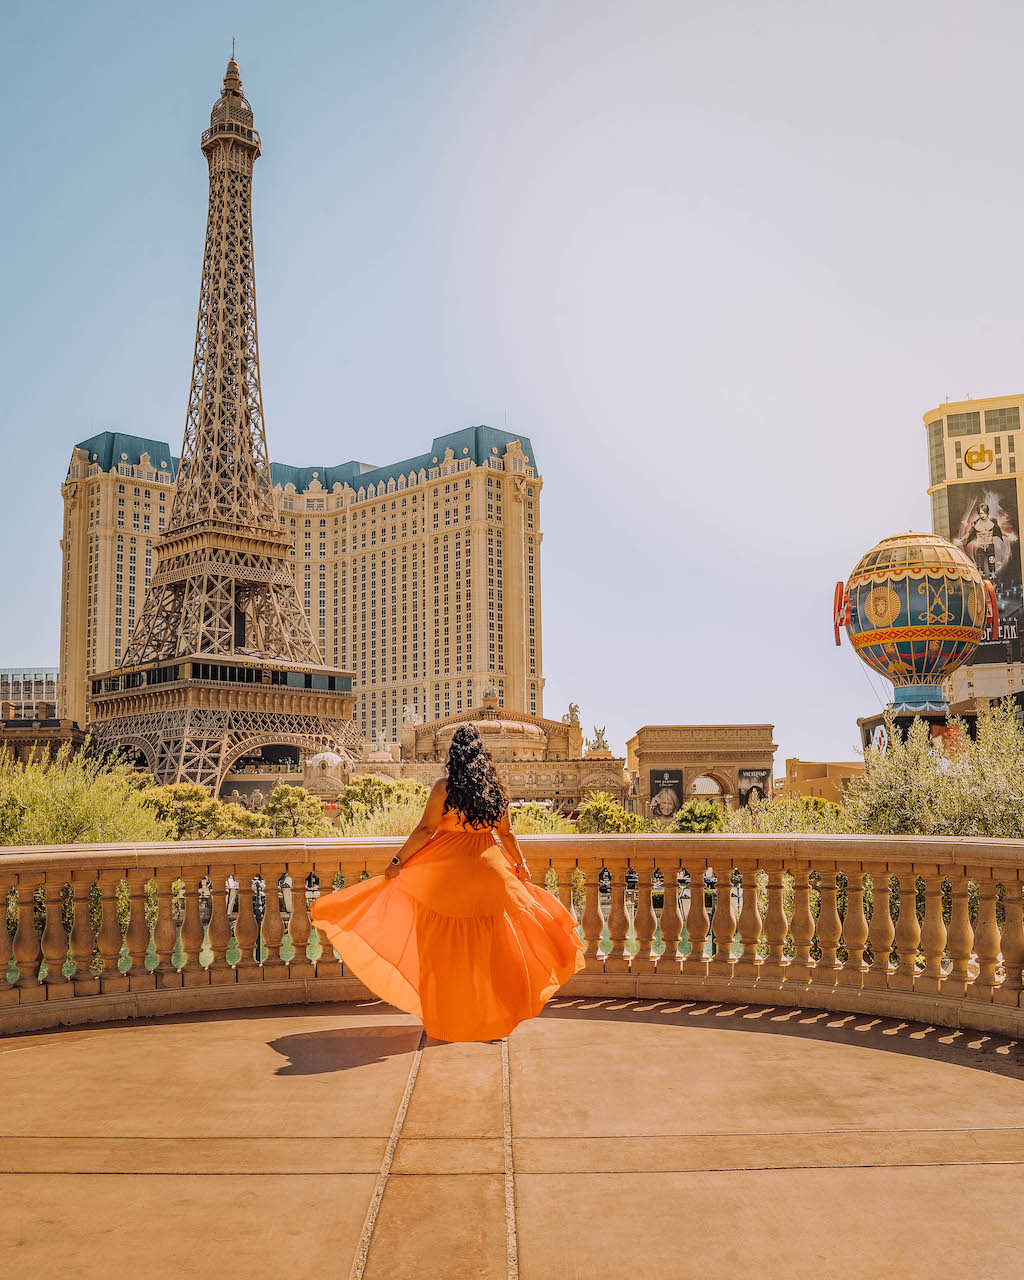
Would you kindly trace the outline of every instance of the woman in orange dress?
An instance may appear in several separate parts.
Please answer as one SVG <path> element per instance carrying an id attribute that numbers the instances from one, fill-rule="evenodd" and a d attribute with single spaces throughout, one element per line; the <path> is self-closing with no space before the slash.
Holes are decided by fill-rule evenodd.
<path id="1" fill-rule="evenodd" d="M 444 1041 L 480 1041 L 504 1038 L 520 1021 L 537 1015 L 556 990 L 584 965 L 583 946 L 570 914 L 553 894 L 534 885 L 510 823 L 508 797 L 479 734 L 472 725 L 462 725 L 453 734 L 446 777 L 433 786 L 420 821 L 383 874 L 318 898 L 312 905 L 311 920 L 327 936 L 349 970 L 383 1000 L 420 1018 L 428 1035 Z"/>

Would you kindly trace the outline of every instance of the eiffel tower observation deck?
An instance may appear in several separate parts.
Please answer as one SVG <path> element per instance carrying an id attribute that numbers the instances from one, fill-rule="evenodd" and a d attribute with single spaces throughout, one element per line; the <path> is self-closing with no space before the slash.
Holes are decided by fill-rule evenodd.
<path id="1" fill-rule="evenodd" d="M 168 527 L 154 545 L 156 563 L 145 603 L 120 667 L 92 678 L 88 717 L 99 746 L 136 754 L 162 783 L 193 780 L 217 791 L 233 762 L 273 746 L 336 751 L 349 761 L 363 738 L 353 721 L 353 674 L 325 666 L 297 594 L 289 562 L 290 540 L 275 518 L 260 385 L 252 238 L 251 189 L 253 166 L 262 149 L 236 61 L 232 57 L 201 145 L 209 165 L 209 205 L 192 377 L 177 487 Z"/>

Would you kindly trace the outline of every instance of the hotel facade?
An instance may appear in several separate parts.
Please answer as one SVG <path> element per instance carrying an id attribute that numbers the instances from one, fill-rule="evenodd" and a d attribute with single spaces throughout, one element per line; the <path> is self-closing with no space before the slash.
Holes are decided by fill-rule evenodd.
<path id="1" fill-rule="evenodd" d="M 1024 394 L 943 404 L 925 413 L 933 532 L 961 547 L 995 588 L 999 607 L 998 635 L 992 635 L 989 627 L 972 663 L 956 670 L 945 693 L 951 705 L 975 698 L 997 698 L 1024 689 L 1024 663 L 1022 659 L 1024 587 L 1021 562 L 1020 525 L 1024 447 L 1021 424 L 1024 413 Z"/>
<path id="2" fill-rule="evenodd" d="M 356 720 L 367 738 L 398 743 L 404 720 L 436 720 L 481 704 L 492 683 L 503 707 L 537 716 L 543 715 L 540 597 L 540 476 L 529 439 L 482 425 L 435 438 L 428 453 L 380 468 L 363 463 L 302 467 L 271 463 L 275 515 L 291 539 L 290 559 L 298 593 L 325 663 L 355 673 Z M 154 544 L 167 526 L 178 466 L 166 442 L 106 431 L 74 447 L 63 489 L 60 715 L 85 724 L 89 679 L 120 664 L 138 619 L 153 570 Z"/>

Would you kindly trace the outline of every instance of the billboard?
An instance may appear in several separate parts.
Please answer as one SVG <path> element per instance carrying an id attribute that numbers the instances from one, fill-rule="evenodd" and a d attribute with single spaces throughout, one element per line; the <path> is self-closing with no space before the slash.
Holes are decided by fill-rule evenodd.
<path id="1" fill-rule="evenodd" d="M 743 806 L 749 803 L 752 796 L 756 795 L 759 801 L 763 801 L 771 790 L 771 771 L 765 767 L 757 769 L 739 769 L 738 775 L 739 804 Z"/>
<path id="2" fill-rule="evenodd" d="M 967 554 L 983 576 L 993 584 L 999 605 L 999 635 L 994 637 L 988 624 L 974 663 L 1017 662 L 1021 660 L 1021 615 L 1024 592 L 1022 586 L 1018 504 L 1015 479 L 994 479 L 976 483 L 950 484 L 948 489 L 950 540 Z"/>
<path id="3" fill-rule="evenodd" d="M 671 818 L 683 803 L 683 776 L 681 770 L 651 770 L 650 775 L 650 795 L 651 815 L 656 818 L 665 819 Z"/>

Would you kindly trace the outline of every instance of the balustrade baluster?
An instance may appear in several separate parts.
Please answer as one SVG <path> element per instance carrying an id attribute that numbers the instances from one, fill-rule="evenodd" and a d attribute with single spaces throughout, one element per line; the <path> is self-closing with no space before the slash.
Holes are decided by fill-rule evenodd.
<path id="1" fill-rule="evenodd" d="M 704 882 L 705 862 L 693 860 L 688 868 L 690 876 L 690 900 L 686 916 L 686 928 L 690 944 L 690 950 L 683 962 L 682 969 L 683 975 L 707 976 L 707 962 L 704 957 L 705 944 L 709 932 L 710 922 L 706 907 Z"/>
<path id="2" fill-rule="evenodd" d="M 200 987 L 210 985 L 209 972 L 202 966 L 200 956 L 204 940 L 205 932 L 200 913 L 200 891 L 204 876 L 204 868 L 183 868 L 182 875 L 185 882 L 184 917 L 181 926 L 181 943 L 186 962 L 180 973 L 184 987 Z"/>
<path id="3" fill-rule="evenodd" d="M 327 936 L 322 930 L 316 929 L 317 935 L 321 950 L 315 965 L 315 978 L 320 979 L 336 979 L 342 976 L 344 971 L 341 965 L 341 960 Z M 332 862 L 316 861 L 315 866 L 315 873 L 319 880 L 319 896 L 325 896 L 334 892 L 332 880 L 335 872 L 339 870 L 338 860 Z M 356 882 L 361 871 L 349 865 L 344 870 L 346 886 Z"/>
<path id="4" fill-rule="evenodd" d="M 949 873 L 951 885 L 951 914 L 947 934 L 947 948 L 952 964 L 941 989 L 945 995 L 964 996 L 972 981 L 969 969 L 969 964 L 973 951 L 974 932 L 970 922 L 969 901 L 969 884 L 966 872 L 954 866 Z"/>
<path id="5" fill-rule="evenodd" d="M 947 931 L 943 916 L 942 889 L 943 875 L 937 872 L 924 874 L 925 894 L 925 911 L 921 937 L 921 945 L 924 956 L 924 966 L 915 979 L 915 991 L 925 994 L 940 994 L 944 980 L 942 962 L 947 940 Z"/>
<path id="6" fill-rule="evenodd" d="M 18 987 L 21 1003 L 45 1000 L 46 990 L 39 978 L 39 970 L 41 957 L 39 939 L 36 933 L 34 914 L 34 898 L 35 884 L 30 882 L 35 878 L 30 874 L 18 876 L 18 922 L 13 944 L 13 953 L 19 971 Z"/>
<path id="7" fill-rule="evenodd" d="M 868 926 L 864 906 L 863 870 L 857 869 L 847 873 L 847 910 L 843 925 L 842 938 L 849 956 L 837 975 L 837 980 L 841 985 L 861 987 L 865 970 L 864 955 L 865 945 L 868 939 Z"/>
<path id="8" fill-rule="evenodd" d="M 100 993 L 100 982 L 91 969 L 95 945 L 94 933 L 90 916 L 90 891 L 95 875 L 89 870 L 73 870 L 70 875 L 74 898 L 74 914 L 70 941 L 72 957 L 76 970 L 73 980 L 75 996 L 91 995 Z"/>
<path id="9" fill-rule="evenodd" d="M 889 985 L 895 989 L 914 990 L 917 972 L 916 960 L 922 932 L 917 917 L 916 871 L 904 870 L 899 873 L 899 914 L 895 931 L 895 942 L 898 954 L 898 964 L 894 973 L 890 976 Z"/>
<path id="10" fill-rule="evenodd" d="M 304 979 L 315 975 L 315 966 L 306 954 L 311 928 L 306 899 L 306 880 L 309 870 L 308 864 L 296 863 L 288 863 L 288 869 L 291 880 L 291 910 L 288 928 L 289 939 L 294 953 L 288 967 L 288 978 Z"/>
<path id="11" fill-rule="evenodd" d="M 787 966 L 784 956 L 785 941 L 790 927 L 784 910 L 784 874 L 781 867 L 768 869 L 767 904 L 764 920 L 764 929 L 767 952 L 760 969 L 759 980 L 783 980 Z"/>
<path id="12" fill-rule="evenodd" d="M 708 964 L 708 976 L 731 979 L 734 964 L 731 954 L 732 944 L 736 929 L 736 918 L 732 900 L 731 863 L 721 857 L 714 869 L 717 887 L 714 914 L 711 926 L 716 945 L 716 949 Z"/>
<path id="13" fill-rule="evenodd" d="M 678 881 L 680 865 L 678 860 L 665 857 L 662 869 L 663 883 L 663 903 L 660 925 L 664 946 L 662 954 L 657 960 L 657 974 L 675 979 L 680 975 L 680 959 L 678 955 L 678 946 L 682 933 L 683 923 L 679 905 L 679 886 Z"/>
<path id="14" fill-rule="evenodd" d="M 872 896 L 873 911 L 867 936 L 873 952 L 873 958 L 869 969 L 864 972 L 863 981 L 865 986 L 887 987 L 891 970 L 890 954 L 895 934 L 889 903 L 889 877 L 887 867 L 883 864 L 868 869 L 873 881 Z"/>
<path id="15" fill-rule="evenodd" d="M 157 892 L 157 915 L 153 939 L 158 961 L 154 971 L 157 988 L 173 988 L 182 986 L 182 976 L 174 966 L 173 955 L 177 941 L 177 929 L 173 917 L 173 905 L 175 896 L 171 885 L 178 875 L 177 869 L 160 868 L 156 870 Z"/>
<path id="16" fill-rule="evenodd" d="M 636 869 L 638 874 L 637 903 L 634 915 L 634 931 L 637 943 L 637 951 L 632 962 L 633 972 L 646 972 L 654 959 L 652 955 L 652 943 L 657 925 L 657 918 L 654 911 L 652 895 L 652 886 L 654 866 L 653 859 L 645 858 L 638 862 Z"/>
<path id="17" fill-rule="evenodd" d="M 785 975 L 787 983 L 805 983 L 809 981 L 814 967 L 810 954 L 815 930 L 814 918 L 810 908 L 809 870 L 806 865 L 793 869 L 793 890 L 794 898 L 793 915 L 789 925 L 789 931 L 793 940 L 794 952 Z"/>
<path id="18" fill-rule="evenodd" d="M 610 939 L 610 949 L 605 959 L 605 973 L 624 973 L 629 971 L 629 957 L 626 945 L 628 926 L 628 919 L 625 909 L 625 868 L 619 864 L 611 867 L 610 904 L 608 927 Z"/>
<path id="19" fill-rule="evenodd" d="M 575 863 L 559 859 L 557 862 L 552 861 L 557 877 L 557 897 L 575 922 L 579 924 L 579 918 L 574 904 L 572 879 L 575 868 Z"/>
<path id="20" fill-rule="evenodd" d="M 737 962 L 736 976 L 748 981 L 755 979 L 760 962 L 757 949 L 762 930 L 762 921 L 757 902 L 756 885 L 756 867 L 752 864 L 741 868 L 742 880 L 742 901 L 738 924 L 738 929 L 742 950 Z"/>
<path id="21" fill-rule="evenodd" d="M 66 999 L 74 996 L 74 986 L 63 974 L 62 970 L 67 958 L 68 946 L 68 936 L 62 921 L 62 889 L 67 875 L 63 872 L 49 871 L 44 873 L 45 885 L 45 922 L 41 943 L 47 970 L 45 981 L 48 999 Z"/>
<path id="22" fill-rule="evenodd" d="M 131 962 L 129 985 L 130 991 L 150 991 L 156 987 L 156 976 L 145 967 L 150 938 L 150 929 L 146 914 L 146 886 L 153 874 L 153 868 L 130 868 L 127 874 L 129 894 L 129 922 L 125 939 Z"/>
<path id="23" fill-rule="evenodd" d="M 228 959 L 232 936 L 231 924 L 227 909 L 227 880 L 233 868 L 225 865 L 210 866 L 209 875 L 211 882 L 211 919 L 208 928 L 208 939 L 213 958 L 209 968 L 210 982 L 215 985 L 228 985 L 236 982 L 236 974 Z"/>
<path id="24" fill-rule="evenodd" d="M 971 994 L 974 999 L 992 1000 L 996 984 L 996 971 L 1000 949 L 1000 936 L 996 918 L 997 893 L 998 885 L 994 879 L 983 877 L 980 870 L 977 874 L 978 892 L 978 913 L 974 939 L 974 946 L 980 971 L 972 984 Z"/>
<path id="25" fill-rule="evenodd" d="M 842 932 L 842 922 L 838 910 L 837 874 L 835 868 L 826 865 L 825 870 L 819 872 L 821 902 L 816 928 L 821 957 L 811 972 L 811 983 L 832 987 L 837 980 L 838 965 L 837 954 Z"/>
<path id="26" fill-rule="evenodd" d="M 264 914 L 262 926 L 262 935 L 267 954 L 263 962 L 264 981 L 288 979 L 287 965 L 280 955 L 284 934 L 284 924 L 280 908 L 280 898 L 281 892 L 279 884 L 281 871 L 276 862 L 268 866 L 261 866 L 261 874 L 265 882 L 264 901 Z"/>
<path id="27" fill-rule="evenodd" d="M 1024 917 L 1022 913 L 1022 885 L 1011 870 L 1003 873 L 1005 921 L 1001 941 L 1001 945 L 1005 974 L 1001 985 L 995 992 L 995 1000 L 1003 1004 L 1017 1005 L 1021 1004 L 1022 978 L 1024 971 Z"/>
<path id="28" fill-rule="evenodd" d="M 103 994 L 122 994 L 129 990 L 129 979 L 118 969 L 123 940 L 117 910 L 117 888 L 123 877 L 123 870 L 102 869 L 99 874 L 101 922 L 97 937 L 97 944 L 100 960 L 100 987 Z"/>
<path id="29" fill-rule="evenodd" d="M 235 875 L 239 883 L 238 894 L 238 914 L 235 926 L 235 938 L 240 954 L 236 967 L 236 979 L 240 982 L 261 981 L 263 976 L 261 968 L 254 955 L 259 930 L 254 911 L 254 888 L 252 883 L 256 868 L 249 863 L 236 867 Z"/>
<path id="30" fill-rule="evenodd" d="M 17 989 L 8 982 L 7 975 L 13 953 L 12 939 L 8 929 L 7 906 L 7 895 L 16 882 L 16 876 L 0 872 L 0 1007 L 17 1003 L 19 999 Z"/>
<path id="31" fill-rule="evenodd" d="M 585 896 L 585 904 L 582 925 L 583 934 L 586 944 L 585 961 L 585 973 L 604 973 L 604 960 L 600 951 L 600 945 L 604 924 L 604 920 L 600 910 L 599 893 L 599 881 L 601 866 L 595 861 L 586 869 Z"/>

